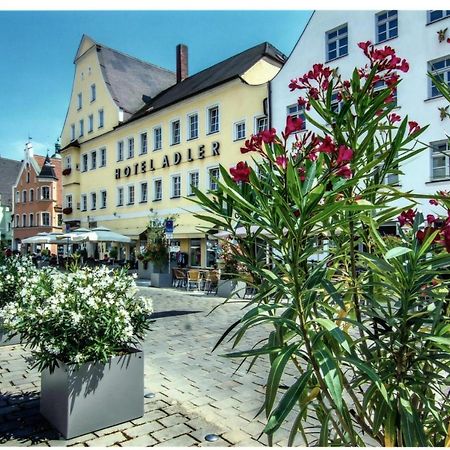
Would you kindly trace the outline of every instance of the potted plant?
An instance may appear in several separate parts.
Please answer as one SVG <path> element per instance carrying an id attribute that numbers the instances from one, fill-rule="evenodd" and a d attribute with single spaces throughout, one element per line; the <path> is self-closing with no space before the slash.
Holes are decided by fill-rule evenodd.
<path id="1" fill-rule="evenodd" d="M 72 213 L 73 210 L 72 207 L 67 207 L 65 208 L 64 208 L 62 212 L 63 212 L 63 214 L 67 215 Z"/>
<path id="2" fill-rule="evenodd" d="M 19 256 L 12 256 L 5 258 L 0 266 L 0 310 L 5 307 L 10 303 L 18 302 L 22 301 L 22 290 L 32 276 L 36 275 L 37 271 L 30 258 Z M 0 346 L 8 345 L 12 345 L 20 343 L 20 336 L 15 332 L 13 327 L 6 323 L 5 325 L 0 315 Z"/>
<path id="3" fill-rule="evenodd" d="M 246 272 L 245 266 L 239 263 L 236 255 L 241 253 L 238 245 L 233 243 L 229 240 L 224 240 L 221 244 L 221 258 L 222 262 L 221 267 L 221 273 L 217 293 L 218 296 L 227 298 L 236 295 L 241 296 L 245 291 L 246 284 L 241 279 L 241 274 L 245 274 Z"/>
<path id="4" fill-rule="evenodd" d="M 20 303 L 10 304 L 2 311 L 5 321 L 12 322 L 31 348 L 36 365 L 41 371 L 41 394 L 40 413 L 67 439 L 143 416 L 143 353 L 139 348 L 139 343 L 148 328 L 148 317 L 152 312 L 150 299 L 136 296 L 137 288 L 132 277 L 128 276 L 124 270 L 112 271 L 105 267 L 74 269 L 66 273 L 46 272 L 46 276 L 27 285 L 22 294 L 27 301 Z"/>
<path id="5" fill-rule="evenodd" d="M 65 176 L 70 175 L 71 172 L 71 168 L 65 168 L 62 172 L 63 176 L 64 174 Z"/>

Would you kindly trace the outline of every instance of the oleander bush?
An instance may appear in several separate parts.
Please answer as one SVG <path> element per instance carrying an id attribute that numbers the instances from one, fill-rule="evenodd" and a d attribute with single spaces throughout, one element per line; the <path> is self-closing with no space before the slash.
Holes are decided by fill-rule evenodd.
<path id="1" fill-rule="evenodd" d="M 240 251 L 235 257 L 251 271 L 257 292 L 247 304 L 243 316 L 224 333 L 217 345 L 229 337 L 235 350 L 225 356 L 249 360 L 250 368 L 256 359 L 265 358 L 269 364 L 264 403 L 260 412 L 266 414 L 267 422 L 264 431 L 272 445 L 274 435 L 289 417 L 291 425 L 289 445 L 352 446 L 378 445 L 391 446 L 443 446 L 449 444 L 450 323 L 449 318 L 450 234 L 450 199 L 444 191 L 430 199 L 437 213 L 424 218 L 416 206 L 423 195 L 402 192 L 396 181 L 404 162 L 425 150 L 419 139 L 425 128 L 395 110 L 395 90 L 410 66 L 388 46 L 377 50 L 369 41 L 358 44 L 368 59 L 367 66 L 354 70 L 350 79 L 344 79 L 335 71 L 321 64 L 315 64 L 311 71 L 290 82 L 289 89 L 306 92 L 297 100 L 304 108 L 308 124 L 315 130 L 303 131 L 303 119 L 289 116 L 280 137 L 274 129 L 266 130 L 250 138 L 240 152 L 255 155 L 250 163 L 242 161 L 229 171 L 221 166 L 217 191 L 208 196 L 196 189 L 196 201 L 206 211 L 196 216 L 216 227 L 229 231 Z M 237 349 L 243 338 L 254 326 L 268 331 L 266 339 L 245 350 Z M 398 223 L 398 235 L 395 239 L 382 236 L 380 226 L 394 221 Z M 253 250 L 256 238 L 264 239 L 271 256 L 263 259 Z M 236 224 L 248 230 L 245 238 L 236 234 Z M 309 425 L 311 418 L 321 424 L 316 434 Z M 279 390 L 283 383 L 288 390 Z"/>

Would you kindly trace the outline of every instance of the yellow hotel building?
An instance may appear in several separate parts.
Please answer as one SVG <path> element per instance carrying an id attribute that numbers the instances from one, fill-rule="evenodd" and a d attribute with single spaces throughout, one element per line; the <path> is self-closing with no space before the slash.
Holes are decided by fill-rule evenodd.
<path id="1" fill-rule="evenodd" d="M 214 177 L 218 177 L 218 166 L 232 167 L 240 160 L 251 159 L 246 155 L 241 155 L 240 148 L 250 135 L 268 126 L 268 83 L 279 71 L 286 57 L 269 43 L 263 43 L 188 77 L 187 46 L 177 45 L 177 68 L 176 73 L 142 61 L 100 44 L 84 34 L 75 57 L 75 73 L 71 97 L 61 137 L 62 150 L 64 221 L 70 228 L 103 226 L 135 239 L 138 246 L 149 221 L 152 208 L 161 218 L 177 214 L 173 236 L 175 246 L 188 255 L 188 266 L 209 266 L 215 260 L 207 251 L 214 246 L 201 224 L 191 214 L 199 208 L 187 199 L 192 193 L 192 184 L 204 191 L 214 188 Z"/>

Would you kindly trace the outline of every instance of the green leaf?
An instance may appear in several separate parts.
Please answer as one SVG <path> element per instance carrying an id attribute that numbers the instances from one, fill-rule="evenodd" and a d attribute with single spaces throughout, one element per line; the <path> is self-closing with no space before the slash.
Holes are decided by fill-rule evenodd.
<path id="1" fill-rule="evenodd" d="M 267 434 L 273 434 L 282 424 L 284 420 L 293 408 L 301 394 L 307 385 L 312 372 L 311 368 L 300 376 L 297 380 L 286 392 L 279 403 L 276 409 L 272 412 L 264 429 L 263 432 Z"/>
<path id="2" fill-rule="evenodd" d="M 412 250 L 411 248 L 401 247 L 397 247 L 390 249 L 384 256 L 384 257 L 387 261 L 388 260 L 392 258 L 396 258 L 402 255 L 412 252 Z"/>
<path id="3" fill-rule="evenodd" d="M 317 322 L 327 330 L 329 331 L 332 336 L 342 347 L 347 353 L 352 353 L 348 341 L 348 336 L 332 321 L 328 319 L 322 318 L 318 318 L 313 320 L 313 322 Z"/>
<path id="4" fill-rule="evenodd" d="M 331 415 L 331 412 L 328 412 L 324 419 L 323 418 L 321 429 L 320 431 L 319 444 L 320 447 L 327 447 L 329 443 L 329 423 Z"/>
<path id="5" fill-rule="evenodd" d="M 285 367 L 287 363 L 290 359 L 293 353 L 295 352 L 299 345 L 298 343 L 294 343 L 283 349 L 282 353 L 277 356 L 273 362 L 271 366 L 270 372 L 268 378 L 266 390 L 266 400 L 265 402 L 266 416 L 269 416 L 269 414 L 272 409 L 276 396 L 278 390 L 281 377 L 284 371 Z"/>

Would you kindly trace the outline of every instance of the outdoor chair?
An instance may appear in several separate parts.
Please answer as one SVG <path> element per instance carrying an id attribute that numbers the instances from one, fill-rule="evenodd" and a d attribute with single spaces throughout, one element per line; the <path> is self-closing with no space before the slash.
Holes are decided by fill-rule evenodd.
<path id="1" fill-rule="evenodd" d="M 210 270 L 206 275 L 204 289 L 208 295 L 213 292 L 216 296 L 217 294 L 219 278 L 219 272 L 216 270 Z"/>
<path id="2" fill-rule="evenodd" d="M 178 269 L 174 269 L 173 272 L 173 286 L 177 288 L 182 288 L 185 286 L 186 282 L 186 278 L 185 274 L 182 270 Z"/>
<path id="3" fill-rule="evenodd" d="M 246 284 L 245 291 L 243 296 L 244 300 L 246 298 L 251 298 L 256 294 L 257 290 L 255 286 L 253 277 L 250 274 L 243 277 Z"/>
<path id="4" fill-rule="evenodd" d="M 186 290 L 190 290 L 188 289 L 193 285 L 195 285 L 199 290 L 200 288 L 201 278 L 199 270 L 188 270 L 187 274 L 186 283 Z"/>

